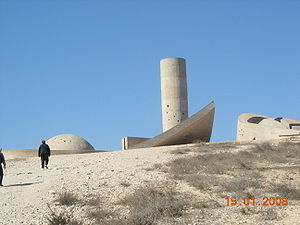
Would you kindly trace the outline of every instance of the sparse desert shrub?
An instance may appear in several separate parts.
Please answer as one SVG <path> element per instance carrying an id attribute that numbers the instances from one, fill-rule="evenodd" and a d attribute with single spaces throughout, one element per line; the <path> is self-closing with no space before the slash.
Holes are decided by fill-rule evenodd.
<path id="1" fill-rule="evenodd" d="M 278 149 L 285 157 L 290 158 L 300 159 L 300 143 L 286 142 L 282 142 L 278 144 Z"/>
<path id="2" fill-rule="evenodd" d="M 255 197 L 255 194 L 250 192 L 246 192 L 242 193 L 243 198 L 244 197 L 248 197 L 250 199 Z"/>
<path id="3" fill-rule="evenodd" d="M 212 199 L 208 200 L 198 201 L 191 204 L 192 207 L 199 209 L 213 209 L 223 206 L 220 203 Z"/>
<path id="4" fill-rule="evenodd" d="M 268 142 L 263 142 L 263 143 L 255 145 L 247 151 L 240 151 L 234 154 L 229 152 L 212 154 L 200 155 L 177 159 L 166 165 L 170 166 L 170 172 L 174 174 L 192 174 L 199 171 L 206 172 L 212 174 L 222 174 L 238 169 L 242 169 L 251 170 L 254 166 L 254 162 L 260 162 L 264 161 L 278 163 L 283 163 L 287 162 L 288 158 L 294 158 L 296 159 L 300 158 L 300 145 L 293 143 L 282 143 L 277 146 L 272 144 Z M 183 149 L 179 149 L 172 152 L 172 153 L 177 154 L 185 154 L 187 150 Z M 221 147 L 218 145 L 219 149 Z"/>
<path id="5" fill-rule="evenodd" d="M 253 178 L 247 177 L 236 177 L 238 178 L 229 179 L 231 180 L 226 180 L 223 185 L 226 191 L 233 192 L 240 192 L 244 191 L 248 188 L 258 188 L 260 187 L 260 183 L 256 180 L 251 179 Z"/>
<path id="6" fill-rule="evenodd" d="M 254 145 L 253 153 L 254 151 L 255 153 L 269 151 L 269 150 L 273 151 L 273 147 L 270 142 L 266 142 L 268 141 L 264 142 L 263 142 L 259 144 Z"/>
<path id="7" fill-rule="evenodd" d="M 79 202 L 80 202 L 79 198 L 74 194 L 70 192 L 66 191 L 61 193 L 60 193 L 56 199 L 55 198 L 55 202 L 57 202 L 61 205 L 65 205 L 68 206 L 73 205 Z"/>
<path id="8" fill-rule="evenodd" d="M 91 219 L 94 219 L 97 224 L 111 224 L 113 219 L 114 213 L 101 208 L 97 208 L 92 210 L 87 213 L 87 217 Z"/>
<path id="9" fill-rule="evenodd" d="M 269 208 L 268 209 L 261 212 L 260 212 L 262 216 L 263 219 L 268 221 L 273 220 L 279 220 L 279 216 L 276 210 Z"/>
<path id="10" fill-rule="evenodd" d="M 286 197 L 290 200 L 300 200 L 300 189 L 294 188 L 287 184 L 274 184 L 271 189 L 270 191 L 278 193 L 278 195 L 282 197 Z"/>
<path id="11" fill-rule="evenodd" d="M 90 198 L 89 197 L 86 201 L 85 199 L 85 204 L 91 206 L 97 206 L 101 205 L 102 201 L 101 200 L 98 196 L 94 196 Z"/>
<path id="12" fill-rule="evenodd" d="M 170 166 L 170 170 L 169 171 L 173 174 L 192 174 L 196 172 L 194 171 L 199 171 L 203 168 L 202 164 L 204 160 L 205 159 L 201 156 L 196 156 L 192 157 L 189 157 L 177 159 L 174 160 L 166 165 Z"/>
<path id="13" fill-rule="evenodd" d="M 238 171 L 238 176 L 241 177 L 251 177 L 253 179 L 257 179 L 255 180 L 262 178 L 263 176 L 260 172 L 252 170 L 245 169 L 247 170 L 242 170 Z"/>
<path id="14" fill-rule="evenodd" d="M 249 170 L 253 168 L 253 162 L 255 158 L 255 156 L 252 152 L 246 151 L 238 151 L 234 156 L 232 160 L 236 160 L 241 169 L 245 169 Z"/>
<path id="15" fill-rule="evenodd" d="M 205 190 L 210 187 L 213 186 L 217 185 L 219 184 L 219 180 L 217 177 L 210 175 L 211 176 L 207 176 L 199 174 L 191 174 L 183 176 L 180 178 L 183 179 L 189 183 L 191 185 L 201 190 Z"/>
<path id="16" fill-rule="evenodd" d="M 160 163 L 156 163 L 152 166 L 154 167 L 149 167 L 144 169 L 144 170 L 149 171 L 159 170 L 163 168 L 161 167 L 164 166 Z"/>
<path id="17" fill-rule="evenodd" d="M 253 157 L 250 153 L 245 152 L 241 152 L 237 154 L 227 153 L 221 153 L 215 154 L 199 155 L 177 159 L 166 165 L 170 166 L 170 172 L 173 174 L 191 174 L 195 173 L 204 172 L 212 174 L 224 174 L 230 171 L 237 169 L 251 169 L 250 162 L 250 156 Z"/>
<path id="18" fill-rule="evenodd" d="M 132 225 L 128 223 L 126 218 L 110 218 L 112 219 L 104 220 L 103 220 L 99 223 L 96 222 L 95 225 Z"/>
<path id="19" fill-rule="evenodd" d="M 174 150 L 170 153 L 173 154 L 186 154 L 192 151 L 190 150 L 192 149 L 176 149 L 178 150 Z"/>
<path id="20" fill-rule="evenodd" d="M 229 153 L 220 153 L 218 154 L 208 154 L 204 156 L 202 161 L 205 162 L 202 164 L 206 167 L 203 168 L 204 172 L 206 172 L 212 174 L 223 174 L 232 169 L 233 169 L 234 165 L 237 162 L 235 161 L 232 162 L 231 159 L 233 158 L 233 154 Z"/>
<path id="21" fill-rule="evenodd" d="M 205 144 L 207 142 L 201 139 L 196 139 L 192 141 L 192 143 L 203 144 Z"/>
<path id="22" fill-rule="evenodd" d="M 129 187 L 131 184 L 127 181 L 123 181 L 119 183 L 121 184 L 120 185 L 124 187 Z"/>
<path id="23" fill-rule="evenodd" d="M 152 166 L 154 167 L 150 167 L 144 168 L 144 170 L 149 171 L 160 170 L 161 169 L 163 165 L 160 163 L 156 163 Z"/>
<path id="24" fill-rule="evenodd" d="M 169 166 L 169 171 L 175 179 L 184 180 L 193 186 L 202 190 L 206 190 L 214 186 L 223 186 L 227 191 L 234 192 L 238 192 L 243 191 L 250 187 L 256 188 L 260 187 L 258 179 L 262 176 L 258 173 L 252 170 L 253 165 L 252 161 L 255 157 L 253 153 L 245 151 L 242 151 L 235 154 L 231 153 L 222 153 L 192 156 L 174 160 L 166 165 Z M 230 179 L 219 176 L 225 174 L 229 174 L 229 171 L 231 175 L 237 176 L 238 178 Z M 210 174 L 207 176 L 203 175 L 203 173 Z"/>
<path id="25" fill-rule="evenodd" d="M 241 214 L 244 215 L 250 215 L 251 213 L 250 214 L 251 210 L 247 207 L 242 207 L 240 210 Z"/>
<path id="26" fill-rule="evenodd" d="M 48 225 L 81 225 L 84 224 L 80 221 L 74 218 L 73 219 L 73 215 L 65 213 L 56 213 L 49 207 L 50 212 L 50 216 L 49 216 L 46 218 L 48 223 Z"/>
<path id="27" fill-rule="evenodd" d="M 128 224 L 133 225 L 150 225 L 155 224 L 162 217 L 166 217 L 170 216 L 172 217 L 181 216 L 183 209 L 185 204 L 184 201 L 178 198 L 176 193 L 172 191 L 165 189 L 160 189 L 154 186 L 146 186 L 138 189 L 132 194 L 127 197 L 121 201 L 121 205 L 122 204 L 129 206 L 130 211 L 128 219 Z"/>
<path id="28" fill-rule="evenodd" d="M 161 169 L 163 165 L 160 163 L 155 163 L 153 166 L 154 169 Z"/>
<path id="29" fill-rule="evenodd" d="M 284 148 L 281 148 L 272 144 L 268 142 L 266 142 L 259 144 L 255 145 L 252 149 L 253 152 L 256 156 L 256 160 L 259 161 L 265 161 L 277 163 L 283 163 L 287 162 L 286 151 Z"/>

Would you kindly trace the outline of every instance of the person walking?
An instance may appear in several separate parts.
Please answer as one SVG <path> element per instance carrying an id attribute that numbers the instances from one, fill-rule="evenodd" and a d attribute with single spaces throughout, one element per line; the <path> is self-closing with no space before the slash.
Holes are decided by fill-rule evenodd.
<path id="1" fill-rule="evenodd" d="M 50 147 L 46 144 L 45 140 L 43 140 L 41 145 L 39 146 L 38 155 L 40 158 L 41 156 L 41 165 L 43 169 L 44 167 L 45 166 L 48 170 L 48 166 L 49 158 L 51 153 L 49 152 L 51 152 Z"/>
<path id="2" fill-rule="evenodd" d="M 2 183 L 4 174 L 3 172 L 3 168 L 6 169 L 6 165 L 5 158 L 2 152 L 2 148 L 0 148 L 0 186 L 4 186 L 3 185 Z M 3 167 L 2 169 L 2 165 L 3 163 Z"/>

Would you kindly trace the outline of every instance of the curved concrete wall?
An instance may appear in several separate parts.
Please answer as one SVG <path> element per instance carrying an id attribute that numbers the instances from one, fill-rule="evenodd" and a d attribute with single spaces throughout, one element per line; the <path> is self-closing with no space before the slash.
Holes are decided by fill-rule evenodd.
<path id="1" fill-rule="evenodd" d="M 239 116 L 237 126 L 237 141 L 261 140 L 269 140 L 283 138 L 291 136 L 300 136 L 300 130 L 299 132 L 300 125 L 300 121 L 283 118 L 278 118 L 272 119 L 274 118 L 259 115 L 250 113 L 244 113 Z"/>
<path id="2" fill-rule="evenodd" d="M 128 148 L 141 148 L 161 146 L 192 143 L 195 141 L 199 141 L 208 142 L 211 136 L 213 125 L 215 106 L 214 102 L 212 102 L 191 117 L 187 119 L 181 123 L 165 132 L 155 137 L 132 146 L 128 146 Z"/>
<path id="3" fill-rule="evenodd" d="M 188 109 L 187 90 L 186 67 L 185 59 L 181 58 L 168 58 L 160 60 L 161 90 L 162 118 L 163 132 L 164 132 L 174 127 L 179 124 L 188 117 Z"/>

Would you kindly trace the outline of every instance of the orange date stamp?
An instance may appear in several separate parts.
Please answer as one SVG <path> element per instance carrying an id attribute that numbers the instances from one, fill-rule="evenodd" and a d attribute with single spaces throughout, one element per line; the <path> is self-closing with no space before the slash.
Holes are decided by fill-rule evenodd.
<path id="1" fill-rule="evenodd" d="M 288 204 L 288 198 L 286 197 L 263 197 L 262 199 L 258 199 L 254 197 L 247 197 L 239 198 L 239 199 L 236 197 L 226 197 L 225 199 L 227 202 L 227 206 L 235 206 L 239 205 L 252 206 L 287 206 Z"/>

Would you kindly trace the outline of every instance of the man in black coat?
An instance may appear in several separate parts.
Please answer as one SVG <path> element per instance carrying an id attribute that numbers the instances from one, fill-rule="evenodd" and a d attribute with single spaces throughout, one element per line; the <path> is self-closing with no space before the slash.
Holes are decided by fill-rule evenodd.
<path id="1" fill-rule="evenodd" d="M 5 158 L 2 152 L 2 148 L 0 148 L 0 186 L 3 186 L 2 182 L 4 174 L 3 172 L 2 163 L 3 165 L 5 170 L 6 166 Z"/>
<path id="2" fill-rule="evenodd" d="M 42 143 L 39 148 L 38 152 L 38 156 L 41 157 L 42 168 L 44 168 L 44 164 L 47 169 L 48 169 L 48 165 L 50 154 L 50 150 L 49 146 L 45 143 L 45 140 L 43 140 Z"/>

